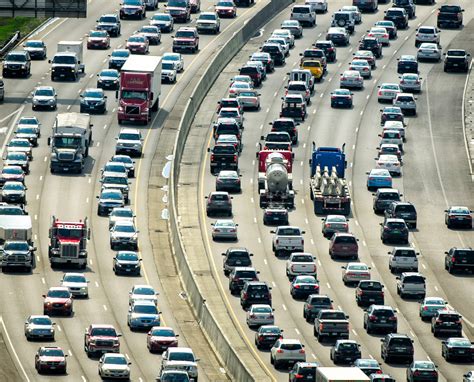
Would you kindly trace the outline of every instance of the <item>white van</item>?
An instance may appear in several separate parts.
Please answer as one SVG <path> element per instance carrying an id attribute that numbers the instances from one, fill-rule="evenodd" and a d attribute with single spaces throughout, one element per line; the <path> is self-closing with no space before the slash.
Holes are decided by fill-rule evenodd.
<path id="1" fill-rule="evenodd" d="M 299 21 L 302 26 L 304 25 L 308 26 L 313 27 L 316 25 L 316 14 L 309 5 L 294 5 L 291 11 L 291 15 L 290 19 Z"/>

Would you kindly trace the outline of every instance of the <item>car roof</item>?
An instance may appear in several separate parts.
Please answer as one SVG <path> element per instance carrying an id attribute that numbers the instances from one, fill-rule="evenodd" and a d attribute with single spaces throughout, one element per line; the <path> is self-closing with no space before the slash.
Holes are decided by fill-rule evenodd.
<path id="1" fill-rule="evenodd" d="M 120 133 L 135 133 L 140 134 L 140 131 L 138 129 L 132 128 L 122 128 L 120 131 Z"/>

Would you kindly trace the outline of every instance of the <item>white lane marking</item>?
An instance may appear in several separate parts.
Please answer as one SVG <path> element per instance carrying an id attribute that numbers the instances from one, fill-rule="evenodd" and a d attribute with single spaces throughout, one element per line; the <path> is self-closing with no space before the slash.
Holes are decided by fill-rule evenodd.
<path id="1" fill-rule="evenodd" d="M 362 243 L 363 243 L 363 246 L 367 246 L 366 242 L 365 241 L 364 239 Z"/>
<path id="2" fill-rule="evenodd" d="M 328 82 L 331 82 L 332 80 L 332 78 L 329 78 Z"/>
<path id="3" fill-rule="evenodd" d="M 377 82 L 377 80 L 375 78 L 373 82 L 375 85 Z"/>
<path id="4" fill-rule="evenodd" d="M 262 242 L 260 236 L 258 239 L 259 244 L 260 243 Z"/>
<path id="5" fill-rule="evenodd" d="M 105 59 L 101 62 L 105 63 L 107 60 L 107 58 L 103 58 Z"/>
<path id="6" fill-rule="evenodd" d="M 45 278 L 43 277 L 42 276 L 41 281 L 44 285 L 45 283 Z"/>
<path id="7" fill-rule="evenodd" d="M 72 105 L 68 105 L 67 108 L 68 111 L 71 109 Z"/>
<path id="8" fill-rule="evenodd" d="M 258 218 L 254 217 L 254 223 L 257 223 L 257 219 Z"/>
<path id="9" fill-rule="evenodd" d="M 356 337 L 358 335 L 356 331 L 353 329 L 352 328 L 352 332 Z"/>
<path id="10" fill-rule="evenodd" d="M 7 116 L 0 120 L 0 123 L 2 123 L 11 117 L 16 114 L 21 114 L 21 111 L 23 110 L 18 109 L 11 113 L 7 115 Z"/>
<path id="11" fill-rule="evenodd" d="M 308 132 L 311 128 L 311 125 L 310 124 L 307 128 Z"/>
<path id="12" fill-rule="evenodd" d="M 339 69 L 342 65 L 342 63 L 339 63 L 338 65 Z"/>
<path id="13" fill-rule="evenodd" d="M 316 114 L 316 110 L 313 110 L 312 114 Z"/>
<path id="14" fill-rule="evenodd" d="M 89 264 L 92 265 L 93 265 L 93 260 L 91 259 L 89 259 Z"/>
<path id="15" fill-rule="evenodd" d="M 375 264 L 372 260 L 371 264 L 372 268 L 375 268 Z"/>
<path id="16" fill-rule="evenodd" d="M 313 239 L 310 239 L 311 244 L 314 245 L 315 243 Z"/>
<path id="17" fill-rule="evenodd" d="M 431 358 L 428 356 L 427 357 L 428 361 L 432 362 Z"/>
<path id="18" fill-rule="evenodd" d="M 319 261 L 321 260 L 317 260 L 318 266 L 322 266 L 321 262 Z"/>
<path id="19" fill-rule="evenodd" d="M 92 179 L 90 177 L 88 180 L 89 185 L 90 184 Z"/>
<path id="20" fill-rule="evenodd" d="M 355 147 L 355 143 L 354 145 L 353 143 L 352 150 L 354 150 L 356 146 Z"/>
<path id="21" fill-rule="evenodd" d="M 87 378 L 86 380 L 85 376 L 81 375 L 81 378 L 83 382 L 87 382 Z"/>
<path id="22" fill-rule="evenodd" d="M 82 88 L 78 90 L 78 94 L 80 94 L 82 92 Z"/>
<path id="23" fill-rule="evenodd" d="M 299 335 L 301 334 L 299 330 L 296 328 L 294 328 L 296 333 Z"/>
<path id="24" fill-rule="evenodd" d="M 254 203 L 254 199 L 255 198 L 251 197 L 251 203 Z"/>
<path id="25" fill-rule="evenodd" d="M 37 258 L 37 262 L 40 262 L 41 260 L 40 256 L 38 255 L 35 257 Z"/>
<path id="26" fill-rule="evenodd" d="M 437 286 L 434 286 L 434 288 L 437 292 L 439 290 Z"/>
<path id="27" fill-rule="evenodd" d="M 309 224 L 309 222 L 307 218 L 305 218 L 305 223 L 308 224 Z"/>
<path id="28" fill-rule="evenodd" d="M 37 221 L 38 217 L 35 213 L 34 218 L 35 221 L 36 219 Z"/>
<path id="29" fill-rule="evenodd" d="M 263 260 L 265 265 L 269 264 L 267 263 L 269 262 L 265 259 Z"/>
<path id="30" fill-rule="evenodd" d="M 97 147 L 101 146 L 100 145 L 100 141 L 98 142 L 97 143 Z"/>
<path id="31" fill-rule="evenodd" d="M 10 336 L 8 332 L 2 316 L 0 316 L 0 321 L 3 328 L 3 330 L 14 356 L 27 382 L 31 382 L 20 360 L 11 340 Z"/>
<path id="32" fill-rule="evenodd" d="M 330 288 L 331 290 L 331 287 L 329 283 L 326 283 L 329 290 Z"/>
<path id="33" fill-rule="evenodd" d="M 263 128 L 263 124 L 261 124 L 259 128 L 260 128 L 261 131 Z"/>
<path id="34" fill-rule="evenodd" d="M 358 220 L 355 220 L 355 223 L 358 227 L 359 225 L 359 224 Z"/>
<path id="35" fill-rule="evenodd" d="M 99 287 L 99 284 L 96 280 L 95 282 L 95 286 L 98 287 Z"/>
<path id="36" fill-rule="evenodd" d="M 93 78 L 94 74 L 92 74 L 94 73 L 90 74 L 89 78 Z"/>
<path id="37" fill-rule="evenodd" d="M 366 99 L 369 99 L 370 98 L 370 94 L 369 93 L 366 97 Z"/>
<path id="38" fill-rule="evenodd" d="M 266 110 L 266 112 L 267 114 L 270 110 L 268 107 Z"/>
<path id="39" fill-rule="evenodd" d="M 36 200 L 39 200 L 40 195 L 38 193 L 36 196 Z"/>
<path id="40" fill-rule="evenodd" d="M 361 117 L 362 116 L 364 112 L 363 109 L 360 113 Z"/>
<path id="41" fill-rule="evenodd" d="M 407 41 L 409 37 L 410 36 L 406 36 L 404 40 Z"/>
<path id="42" fill-rule="evenodd" d="M 321 99 L 324 95 L 324 93 L 321 93 L 320 96 Z"/>
<path id="43" fill-rule="evenodd" d="M 72 356 L 72 352 L 69 348 L 68 350 L 68 353 L 71 358 Z"/>
<path id="44" fill-rule="evenodd" d="M 86 198 L 86 203 L 89 203 L 89 197 Z"/>
<path id="45" fill-rule="evenodd" d="M 341 306 L 339 304 L 338 306 L 338 310 L 342 310 Z"/>
<path id="46" fill-rule="evenodd" d="M 301 161 L 300 164 L 300 166 L 303 166 L 303 161 Z"/>
<path id="47" fill-rule="evenodd" d="M 130 358 L 128 354 L 126 352 L 125 355 L 128 360 L 130 360 Z"/>
<path id="48" fill-rule="evenodd" d="M 48 158 L 46 155 L 44 158 L 44 162 L 45 162 L 49 159 Z"/>
<path id="49" fill-rule="evenodd" d="M 107 128 L 107 124 L 106 123 L 103 127 L 103 129 L 106 129 Z"/>
<path id="50" fill-rule="evenodd" d="M 56 325 L 57 328 L 60 333 L 62 330 L 60 326 L 61 325 Z"/>
<path id="51" fill-rule="evenodd" d="M 41 175 L 39 178 L 40 182 L 41 181 L 43 180 L 43 176 Z"/>
<path id="52" fill-rule="evenodd" d="M 425 264 L 422 263 L 421 266 L 422 264 L 423 269 L 427 269 L 426 268 Z"/>
<path id="53" fill-rule="evenodd" d="M 13 132 L 14 131 L 13 126 L 16 125 L 17 122 L 21 115 L 21 114 L 25 107 L 23 104 L 16 112 L 17 113 L 14 119 L 11 124 L 7 134 L 3 143 L 0 150 L 0 157 L 3 157 L 4 152 L 7 144 L 8 143 Z"/>
<path id="54" fill-rule="evenodd" d="M 105 305 L 103 305 L 103 308 L 106 312 L 107 310 L 107 306 Z"/>
<path id="55" fill-rule="evenodd" d="M 369 356 L 371 359 L 375 359 L 374 358 L 370 353 Z"/>
<path id="56" fill-rule="evenodd" d="M 382 66 L 384 67 L 381 69 L 385 69 L 387 65 L 386 64 Z"/>
<path id="57" fill-rule="evenodd" d="M 276 284 L 273 280 L 272 282 L 272 286 L 275 287 L 276 287 Z"/>
<path id="58" fill-rule="evenodd" d="M 317 359 L 314 353 L 311 353 L 312 357 L 315 359 Z"/>
<path id="59" fill-rule="evenodd" d="M 115 113 L 116 109 L 117 108 L 113 108 L 112 112 Z"/>
<path id="60" fill-rule="evenodd" d="M 413 333 L 414 332 L 410 330 L 409 332 L 412 337 L 413 337 L 416 335 Z"/>
<path id="61" fill-rule="evenodd" d="M 275 97 L 279 94 L 277 93 L 279 92 L 275 91 L 274 96 Z"/>
<path id="62" fill-rule="evenodd" d="M 287 311 L 287 307 L 283 304 L 282 305 L 283 309 L 286 311 Z"/>

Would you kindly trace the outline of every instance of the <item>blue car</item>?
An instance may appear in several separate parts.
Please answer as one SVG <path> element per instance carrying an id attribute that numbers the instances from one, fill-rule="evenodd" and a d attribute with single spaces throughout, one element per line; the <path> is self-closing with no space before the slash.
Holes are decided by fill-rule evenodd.
<path id="1" fill-rule="evenodd" d="M 379 188 L 392 187 L 392 177 L 387 169 L 373 169 L 369 172 L 367 172 L 368 177 L 367 180 L 367 190 L 375 190 Z"/>

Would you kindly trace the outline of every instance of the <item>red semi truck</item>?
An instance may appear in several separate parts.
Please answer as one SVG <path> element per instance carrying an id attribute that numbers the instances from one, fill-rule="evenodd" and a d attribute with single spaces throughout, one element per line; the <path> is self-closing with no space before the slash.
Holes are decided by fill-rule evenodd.
<path id="1" fill-rule="evenodd" d="M 119 99 L 118 118 L 118 123 L 120 124 L 125 121 L 136 122 L 146 124 L 151 121 L 152 111 L 157 111 L 159 107 L 159 100 L 161 92 L 161 82 L 162 58 L 158 56 L 146 56 L 130 55 L 121 69 L 120 80 L 120 87 L 117 95 Z"/>

